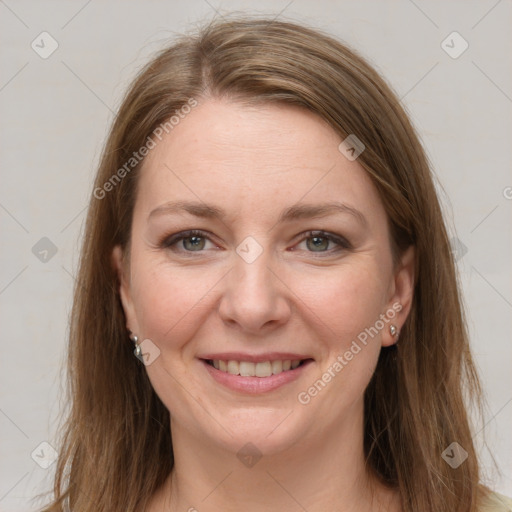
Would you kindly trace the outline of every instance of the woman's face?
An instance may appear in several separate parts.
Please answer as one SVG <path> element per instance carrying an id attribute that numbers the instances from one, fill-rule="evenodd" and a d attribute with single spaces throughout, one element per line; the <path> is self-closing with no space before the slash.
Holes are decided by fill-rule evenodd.
<path id="1" fill-rule="evenodd" d="M 343 140 L 317 116 L 296 107 L 270 105 L 250 108 L 237 103 L 210 99 L 196 107 L 149 153 L 141 172 L 133 218 L 129 264 L 117 247 L 113 257 L 121 278 L 121 295 L 129 329 L 139 337 L 146 360 L 146 368 L 153 387 L 171 414 L 171 428 L 236 452 L 250 441 L 263 453 L 276 453 L 298 442 L 314 444 L 328 436 L 361 429 L 363 394 L 375 368 L 381 347 L 395 343 L 388 326 L 402 326 L 409 309 L 413 281 L 412 251 L 407 251 L 398 267 L 393 265 L 387 217 L 376 190 L 357 160 L 351 161 L 337 148 Z"/>

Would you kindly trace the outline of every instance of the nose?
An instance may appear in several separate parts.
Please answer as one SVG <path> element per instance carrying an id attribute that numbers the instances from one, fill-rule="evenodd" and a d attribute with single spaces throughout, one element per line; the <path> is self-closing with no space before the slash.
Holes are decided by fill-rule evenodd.
<path id="1" fill-rule="evenodd" d="M 226 276 L 225 285 L 219 307 L 219 314 L 224 322 L 236 327 L 245 333 L 254 334 L 261 334 L 283 325 L 289 320 L 291 313 L 290 299 L 289 291 L 277 271 L 269 267 L 269 260 L 262 255 L 255 261 L 249 264 L 237 255 L 232 271 Z"/>

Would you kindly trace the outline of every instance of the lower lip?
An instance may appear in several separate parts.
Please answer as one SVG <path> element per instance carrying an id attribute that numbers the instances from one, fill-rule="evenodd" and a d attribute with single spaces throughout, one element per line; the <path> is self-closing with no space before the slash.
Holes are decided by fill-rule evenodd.
<path id="1" fill-rule="evenodd" d="M 284 371 L 278 374 L 267 377 L 246 377 L 238 375 L 233 375 L 217 369 L 203 360 L 201 360 L 206 369 L 215 381 L 233 390 L 251 394 L 258 394 L 268 392 L 276 389 L 299 378 L 306 369 L 313 361 L 309 360 L 292 370 Z"/>

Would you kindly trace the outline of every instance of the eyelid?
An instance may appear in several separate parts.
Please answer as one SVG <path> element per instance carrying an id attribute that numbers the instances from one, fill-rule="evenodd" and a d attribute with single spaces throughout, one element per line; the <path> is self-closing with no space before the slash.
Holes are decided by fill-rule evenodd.
<path id="1" fill-rule="evenodd" d="M 339 252 L 343 250 L 348 250 L 353 247 L 345 237 L 327 231 L 319 230 L 309 230 L 298 235 L 299 239 L 290 250 L 296 250 L 296 246 L 309 238 L 317 237 L 324 238 L 338 246 L 334 249 L 323 251 L 305 251 L 311 254 L 315 254 L 320 255 L 325 254 L 327 255 Z M 170 249 L 182 240 L 196 236 L 203 238 L 217 246 L 216 248 L 219 249 L 218 245 L 213 240 L 213 234 L 207 231 L 199 229 L 191 229 L 172 234 L 169 236 L 165 236 L 160 243 L 160 247 Z M 174 251 L 176 252 L 185 253 L 189 255 L 205 252 L 204 250 L 196 251 L 188 251 L 183 249 Z"/>
<path id="2" fill-rule="evenodd" d="M 325 251 L 307 251 L 312 254 L 318 253 L 316 254 L 332 254 L 333 252 L 337 252 L 341 250 L 348 250 L 352 248 L 351 244 L 345 237 L 327 231 L 319 230 L 310 230 L 299 235 L 301 239 L 295 245 L 301 243 L 309 238 L 317 237 L 321 238 L 325 238 L 337 245 L 339 245 L 337 249 Z"/>
<path id="3" fill-rule="evenodd" d="M 170 248 L 178 243 L 184 239 L 193 237 L 195 236 L 203 238 L 209 241 L 215 245 L 217 245 L 212 239 L 213 235 L 206 231 L 198 229 L 187 230 L 178 232 L 168 236 L 163 237 L 163 238 L 159 244 L 160 247 L 165 248 Z M 197 252 L 195 251 L 187 251 L 183 250 L 178 252 L 187 253 L 192 253 Z M 202 251 L 197 251 L 198 252 L 204 252 Z"/>

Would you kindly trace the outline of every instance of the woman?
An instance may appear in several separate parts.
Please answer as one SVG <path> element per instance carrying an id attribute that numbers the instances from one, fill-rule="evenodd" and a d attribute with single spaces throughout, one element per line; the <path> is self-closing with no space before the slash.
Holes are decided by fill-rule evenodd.
<path id="1" fill-rule="evenodd" d="M 104 150 L 91 201 L 72 316 L 69 363 L 72 407 L 60 453 L 52 511 L 276 510 L 339 511 L 465 511 L 507 510 L 511 502 L 480 487 L 478 465 L 463 396 L 479 401 L 479 385 L 469 349 L 451 252 L 428 164 L 415 132 L 392 90 L 364 60 L 337 40 L 302 26 L 274 21 L 245 19 L 212 23 L 195 36 L 185 37 L 160 53 L 137 77 L 120 108 Z"/>

